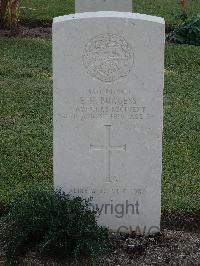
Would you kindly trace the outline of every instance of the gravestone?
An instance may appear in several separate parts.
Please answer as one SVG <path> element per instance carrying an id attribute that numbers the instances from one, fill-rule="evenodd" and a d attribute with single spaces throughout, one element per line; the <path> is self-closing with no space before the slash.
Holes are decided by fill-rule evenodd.
<path id="1" fill-rule="evenodd" d="M 113 11 L 128 12 L 132 12 L 132 0 L 76 0 L 75 3 L 75 7 L 76 13 L 82 12 L 86 12 L 105 11 Z"/>
<path id="2" fill-rule="evenodd" d="M 160 226 L 162 151 L 164 59 L 165 26 L 162 18 L 145 15 L 107 11 L 94 13 L 81 13 L 55 18 L 53 24 L 53 58 L 54 80 L 54 185 L 75 196 L 86 198 L 92 197 L 91 209 L 97 209 L 99 213 L 98 223 L 118 232 L 123 231 L 135 231 L 140 234 L 158 233 Z"/>

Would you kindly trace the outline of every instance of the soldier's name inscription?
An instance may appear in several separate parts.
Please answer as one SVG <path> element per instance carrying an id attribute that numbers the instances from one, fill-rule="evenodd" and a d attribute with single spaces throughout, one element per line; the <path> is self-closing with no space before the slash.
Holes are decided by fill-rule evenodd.
<path id="1" fill-rule="evenodd" d="M 117 90 L 106 88 L 102 88 L 104 89 L 92 90 L 90 89 L 82 91 L 86 91 L 84 95 L 81 95 L 75 99 L 74 105 L 70 108 L 71 112 L 68 113 L 58 114 L 60 117 L 73 120 L 78 120 L 82 121 L 89 120 L 101 119 L 122 120 L 139 120 L 148 119 L 154 116 L 148 112 L 147 106 L 140 104 L 138 99 L 133 95 L 134 90 L 128 89 L 129 90 L 119 89 L 115 89 Z"/>

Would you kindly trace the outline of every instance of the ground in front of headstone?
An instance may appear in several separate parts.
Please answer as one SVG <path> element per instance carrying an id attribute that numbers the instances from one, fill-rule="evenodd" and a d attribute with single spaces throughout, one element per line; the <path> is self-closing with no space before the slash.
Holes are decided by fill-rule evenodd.
<path id="1" fill-rule="evenodd" d="M 111 236 L 111 250 L 108 255 L 102 258 L 98 265 L 101 266 L 112 266 L 116 265 L 123 266 L 133 265 L 131 266 L 160 265 L 164 266 L 167 265 L 180 265 L 184 266 L 193 265 L 199 265 L 200 259 L 200 231 L 196 227 L 196 220 L 194 227 L 194 231 L 190 227 L 191 232 L 165 229 L 161 233 L 154 236 L 148 237 L 121 236 L 113 234 Z M 70 265 L 68 266 L 77 265 L 82 265 L 86 266 L 90 264 L 86 262 L 82 264 L 75 262 L 71 262 L 66 261 L 58 262 L 48 258 L 42 258 L 37 253 L 32 251 L 25 258 L 21 258 L 18 265 L 29 266 L 57 266 Z M 3 256 L 3 255 L 0 251 L 0 266 L 6 265 Z"/>

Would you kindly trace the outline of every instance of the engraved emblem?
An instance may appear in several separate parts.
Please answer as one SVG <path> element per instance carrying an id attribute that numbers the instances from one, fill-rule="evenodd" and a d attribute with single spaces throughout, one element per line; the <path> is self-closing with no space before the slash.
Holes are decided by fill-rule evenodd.
<path id="1" fill-rule="evenodd" d="M 83 63 L 89 75 L 98 79 L 104 82 L 111 82 L 127 76 L 133 67 L 134 57 L 132 46 L 122 37 L 111 33 L 102 34 L 95 37 L 88 42 L 85 47 L 83 53 Z"/>

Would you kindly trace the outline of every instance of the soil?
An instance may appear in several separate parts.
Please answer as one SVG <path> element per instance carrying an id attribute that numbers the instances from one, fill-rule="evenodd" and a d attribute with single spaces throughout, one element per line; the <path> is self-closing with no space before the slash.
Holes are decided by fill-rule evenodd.
<path id="1" fill-rule="evenodd" d="M 144 237 L 112 234 L 110 237 L 111 245 L 111 252 L 106 256 L 101 258 L 101 261 L 97 264 L 100 266 L 150 266 L 154 265 L 159 266 L 200 266 L 200 213 L 192 214 L 170 212 L 166 212 L 162 215 L 161 224 L 162 228 L 161 233 L 153 236 Z M 27 256 L 19 259 L 19 262 L 15 265 L 32 266 L 61 266 L 74 265 L 83 266 L 90 265 L 86 262 L 82 263 L 72 262 L 66 260 L 58 262 L 49 258 L 41 257 L 37 252 L 31 251 Z M 4 255 L 2 251 L 0 251 L 0 266 L 6 265 Z"/>
<path id="2" fill-rule="evenodd" d="M 20 22 L 16 28 L 12 29 L 0 29 L 0 37 L 29 37 L 36 38 L 34 37 L 47 38 L 51 38 L 52 34 L 52 20 L 48 21 L 36 20 L 32 20 L 26 21 L 21 21 Z"/>
<path id="3" fill-rule="evenodd" d="M 45 27 L 40 26 L 32 27 L 24 25 L 19 25 L 18 28 L 17 28 L 13 30 L 4 30 L 0 29 L 0 37 L 30 37 L 34 38 L 38 37 L 43 38 L 51 38 L 52 34 L 52 30 L 51 26 Z"/>

